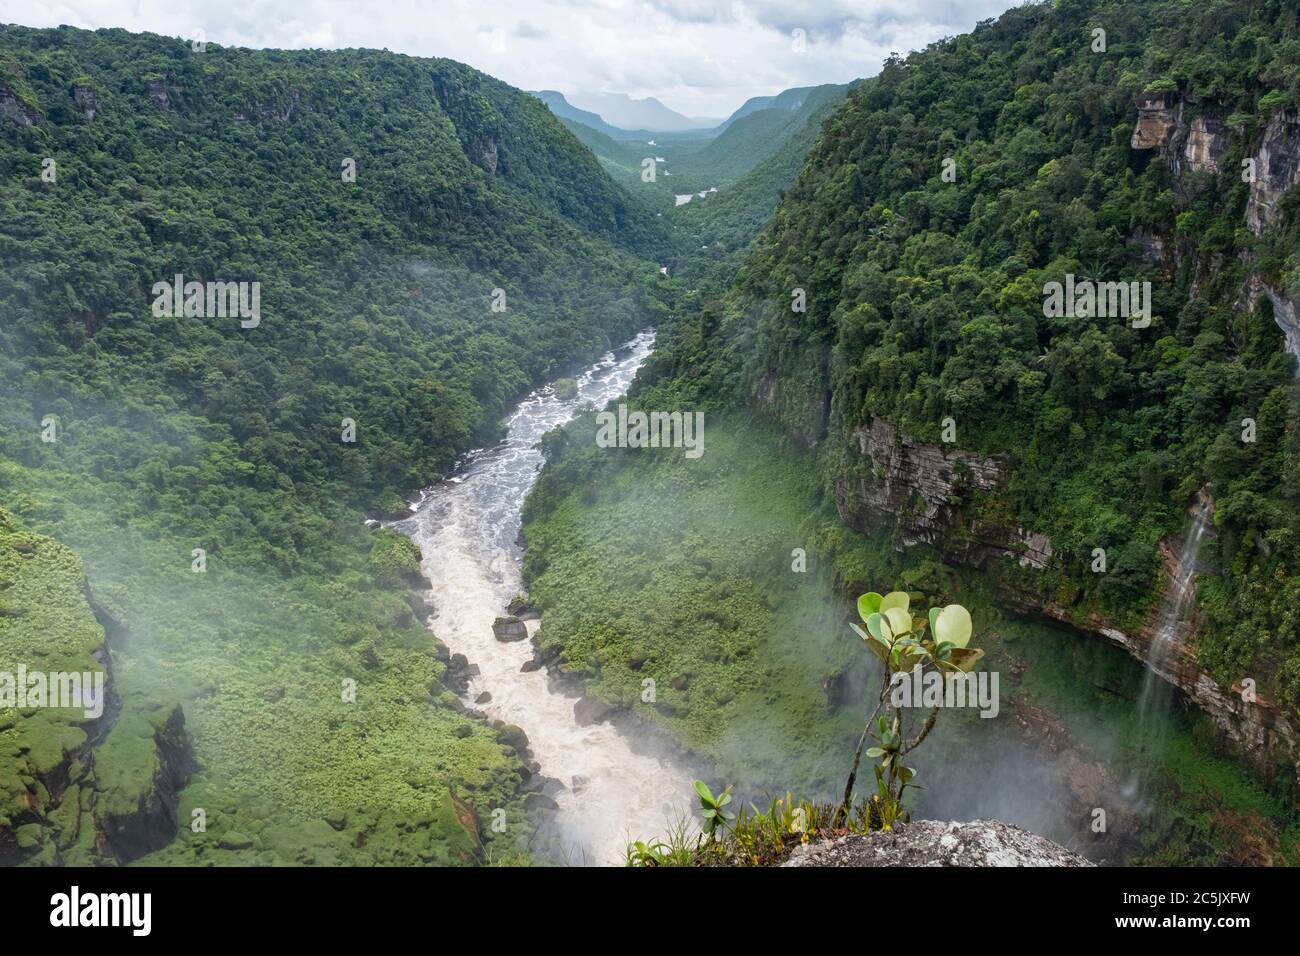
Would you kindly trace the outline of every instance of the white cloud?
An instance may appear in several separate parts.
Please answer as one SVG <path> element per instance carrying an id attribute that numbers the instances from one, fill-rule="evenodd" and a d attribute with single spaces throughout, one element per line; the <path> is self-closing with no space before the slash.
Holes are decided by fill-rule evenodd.
<path id="1" fill-rule="evenodd" d="M 848 80 L 874 74 L 890 51 L 905 53 L 942 37 L 969 31 L 975 23 L 1015 5 L 1016 0 L 677 0 L 367 0 L 250 0 L 238 3 L 215 0 L 0 0 L 0 21 L 36 26 L 116 27 L 190 38 L 201 30 L 210 42 L 231 46 L 308 48 L 367 47 L 460 60 L 524 89 L 557 89 L 563 92 L 621 92 L 637 97 L 653 96 L 690 116 L 725 116 L 750 96 L 771 94 L 790 87 Z M 791 30 L 806 31 L 806 52 L 792 50 Z"/>

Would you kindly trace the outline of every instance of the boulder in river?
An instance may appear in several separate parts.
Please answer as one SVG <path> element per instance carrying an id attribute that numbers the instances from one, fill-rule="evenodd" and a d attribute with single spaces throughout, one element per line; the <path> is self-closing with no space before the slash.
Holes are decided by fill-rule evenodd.
<path id="1" fill-rule="evenodd" d="M 526 625 L 517 617 L 513 615 L 498 616 L 494 621 L 492 627 L 494 635 L 499 642 L 514 642 L 527 639 L 528 633 Z"/>
<path id="2" fill-rule="evenodd" d="M 527 810 L 532 811 L 537 810 L 553 812 L 559 810 L 559 805 L 555 800 L 541 792 L 530 792 L 525 795 L 524 803 Z"/>
<path id="3" fill-rule="evenodd" d="M 560 780 L 537 773 L 532 773 L 522 788 L 525 793 L 532 792 L 537 792 L 549 797 L 554 798 L 568 789 Z"/>
<path id="4" fill-rule="evenodd" d="M 520 673 L 529 673 L 540 669 L 544 666 L 546 662 L 542 652 L 538 648 L 530 660 L 526 661 L 520 668 Z"/>
<path id="5" fill-rule="evenodd" d="M 500 738 L 503 743 L 521 753 L 528 749 L 529 741 L 524 731 L 517 725 L 494 721 L 493 726 L 498 732 Z"/>
<path id="6" fill-rule="evenodd" d="M 470 664 L 464 654 L 456 653 L 450 656 L 443 680 L 445 685 L 462 694 L 466 692 L 470 679 L 480 674 L 479 664 Z"/>
<path id="7" fill-rule="evenodd" d="M 612 706 L 589 696 L 584 696 L 574 703 L 574 716 L 576 723 L 580 726 L 587 726 L 605 721 L 614 710 Z"/>
<path id="8" fill-rule="evenodd" d="M 536 607 L 523 595 L 516 595 L 506 608 L 507 614 L 515 616 L 524 621 L 540 619 L 542 615 L 540 610 Z"/>

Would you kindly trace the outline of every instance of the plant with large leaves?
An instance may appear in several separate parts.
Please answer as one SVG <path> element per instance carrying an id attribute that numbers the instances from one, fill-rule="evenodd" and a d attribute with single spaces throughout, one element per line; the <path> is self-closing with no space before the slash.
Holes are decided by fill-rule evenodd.
<path id="1" fill-rule="evenodd" d="M 866 750 L 867 756 L 880 761 L 875 767 L 879 819 L 887 828 L 903 816 L 902 795 L 915 777 L 915 770 L 905 765 L 902 759 L 926 738 L 937 720 L 938 708 L 932 710 L 914 739 L 905 739 L 902 707 L 895 707 L 892 719 L 879 713 L 898 675 L 929 667 L 945 672 L 970 672 L 982 657 L 984 651 L 969 646 L 974 626 L 969 611 L 959 604 L 930 608 L 926 618 L 911 617 L 909 593 L 896 591 L 883 595 L 871 591 L 858 598 L 857 607 L 862 623 L 849 625 L 885 666 L 885 679 L 875 708 L 868 718 L 856 748 L 839 815 L 841 822 L 849 813 L 858 769 L 868 737 L 874 737 L 878 745 Z"/>
<path id="2" fill-rule="evenodd" d="M 702 780 L 694 780 L 694 786 L 700 801 L 700 809 L 703 819 L 703 830 L 710 840 L 716 839 L 719 828 L 725 828 L 731 817 L 724 809 L 731 801 L 731 788 L 729 785 L 716 797 Z"/>

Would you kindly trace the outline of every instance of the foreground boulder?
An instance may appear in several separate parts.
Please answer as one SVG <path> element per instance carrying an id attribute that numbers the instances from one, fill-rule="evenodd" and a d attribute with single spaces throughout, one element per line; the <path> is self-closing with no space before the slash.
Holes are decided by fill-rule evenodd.
<path id="1" fill-rule="evenodd" d="M 850 835 L 799 847 L 782 866 L 864 867 L 889 866 L 929 867 L 950 866 L 966 867 L 1025 866 L 1088 867 L 1093 865 L 1088 860 L 1046 839 L 1005 823 L 983 820 L 968 822 L 917 821 L 886 831 Z"/>

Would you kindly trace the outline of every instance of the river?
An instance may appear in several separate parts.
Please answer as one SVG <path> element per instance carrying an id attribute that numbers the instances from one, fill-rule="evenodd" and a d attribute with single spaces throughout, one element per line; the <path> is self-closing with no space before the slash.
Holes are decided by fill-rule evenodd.
<path id="1" fill-rule="evenodd" d="M 550 385 L 530 393 L 507 419 L 507 437 L 496 446 L 470 453 L 450 478 L 425 492 L 410 518 L 392 524 L 420 545 L 435 612 L 430 626 L 452 653 L 461 653 L 481 670 L 471 681 L 467 697 L 472 701 L 485 690 L 492 698 L 478 707 L 485 715 L 522 727 L 542 773 L 563 782 L 554 822 L 569 863 L 623 864 L 628 839 L 663 835 L 670 821 L 690 812 L 691 779 L 668 761 L 634 751 L 622 733 L 609 723 L 580 727 L 574 719 L 574 698 L 550 691 L 546 670 L 521 671 L 534 654 L 532 641 L 500 642 L 493 636 L 492 623 L 514 596 L 522 592 L 520 533 L 522 506 L 544 460 L 537 446 L 543 435 L 571 419 L 584 402 L 600 407 L 623 394 L 654 347 L 654 332 L 646 332 L 605 355 L 576 378 L 577 394 L 564 398 Z"/>

